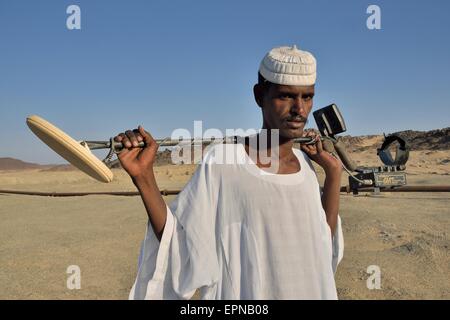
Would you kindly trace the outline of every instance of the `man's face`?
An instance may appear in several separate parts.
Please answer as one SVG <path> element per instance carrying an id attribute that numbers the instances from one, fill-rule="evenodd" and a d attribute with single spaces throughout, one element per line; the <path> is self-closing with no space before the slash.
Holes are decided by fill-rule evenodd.
<path id="1" fill-rule="evenodd" d="M 268 85 L 261 85 L 257 84 L 254 88 L 255 98 L 258 104 L 262 108 L 264 123 L 262 128 L 271 129 L 279 129 L 280 137 L 291 139 L 301 137 L 308 117 L 313 105 L 314 85 L 308 86 L 293 86 L 273 84 Z"/>

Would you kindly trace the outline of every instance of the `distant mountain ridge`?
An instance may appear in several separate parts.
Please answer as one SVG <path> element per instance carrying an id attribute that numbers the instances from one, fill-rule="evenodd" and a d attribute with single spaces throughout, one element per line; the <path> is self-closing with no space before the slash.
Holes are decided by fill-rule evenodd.
<path id="1" fill-rule="evenodd" d="M 2 157 L 4 158 L 0 158 L 0 170 L 15 170 L 32 169 L 36 169 L 46 167 L 48 167 L 48 165 L 42 165 L 33 163 L 25 162 L 21 160 L 13 158 L 7 157 Z"/>

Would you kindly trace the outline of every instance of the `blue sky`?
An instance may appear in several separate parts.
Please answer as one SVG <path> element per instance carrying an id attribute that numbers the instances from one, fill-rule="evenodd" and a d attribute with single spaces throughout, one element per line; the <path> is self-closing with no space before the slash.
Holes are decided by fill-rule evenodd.
<path id="1" fill-rule="evenodd" d="M 407 129 L 426 130 L 450 126 L 450 42 L 449 1 L 304 1 L 195 1 L 75 1 L 42 1 L 0 0 L 0 133 L 2 137 L 0 157 L 12 157 L 39 163 L 64 163 L 62 159 L 34 137 L 25 124 L 26 115 L 37 114 L 52 122 L 77 139 L 104 140 L 124 130 L 141 124 L 156 137 L 167 137 L 176 128 L 193 129 L 193 120 L 203 120 L 203 128 L 260 128 L 262 123 L 261 113 L 253 98 L 252 87 L 255 82 L 260 61 L 267 51 L 276 46 L 293 44 L 314 54 L 319 65 L 314 110 L 335 102 L 340 107 L 348 128 L 347 133 L 352 135 L 386 133 Z M 76 3 L 81 9 L 81 30 L 68 30 L 66 26 L 66 7 Z M 381 7 L 381 30 L 369 30 L 366 26 L 367 8 L 371 3 Z"/>

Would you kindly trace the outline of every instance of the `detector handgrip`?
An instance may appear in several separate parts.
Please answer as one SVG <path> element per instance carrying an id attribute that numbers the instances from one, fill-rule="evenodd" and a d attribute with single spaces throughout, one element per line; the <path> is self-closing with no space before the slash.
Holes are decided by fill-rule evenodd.
<path id="1" fill-rule="evenodd" d="M 343 143 L 339 140 L 338 140 L 334 143 L 334 147 L 342 162 L 346 168 L 350 171 L 355 171 L 357 167 L 355 163 L 351 160 L 345 149 L 345 147 Z"/>
<path id="2" fill-rule="evenodd" d="M 122 142 L 118 142 L 111 138 L 110 142 L 111 144 L 111 148 L 114 152 L 115 153 L 120 153 L 124 148 Z M 146 146 L 145 142 L 143 141 L 139 142 L 138 141 L 138 146 L 136 147 L 133 146 L 132 148 L 142 148 Z"/>

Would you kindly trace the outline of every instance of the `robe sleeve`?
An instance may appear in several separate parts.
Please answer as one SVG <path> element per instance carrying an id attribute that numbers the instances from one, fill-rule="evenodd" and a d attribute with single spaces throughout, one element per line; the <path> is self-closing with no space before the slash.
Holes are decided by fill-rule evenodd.
<path id="1" fill-rule="evenodd" d="M 332 238 L 332 264 L 333 272 L 336 273 L 337 267 L 341 260 L 342 260 L 344 251 L 344 241 L 341 223 L 341 219 L 339 215 L 338 216 L 337 223 L 336 225 L 335 232 Z"/>
<path id="2" fill-rule="evenodd" d="M 171 204 L 167 206 L 167 218 L 160 243 L 154 233 L 149 221 L 145 237 L 142 243 L 138 263 L 138 273 L 128 299 L 190 299 L 198 288 L 202 290 L 204 299 L 213 299 L 219 278 L 219 268 L 215 230 L 215 221 L 217 209 L 216 182 L 213 172 L 213 166 L 210 162 L 210 156 L 206 155 L 203 161 L 197 168 L 193 176 Z"/>

